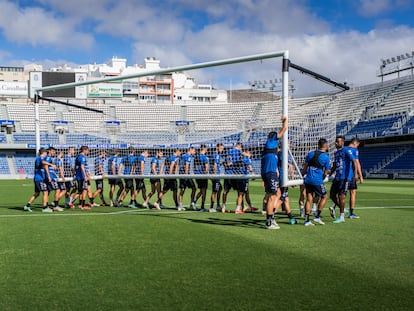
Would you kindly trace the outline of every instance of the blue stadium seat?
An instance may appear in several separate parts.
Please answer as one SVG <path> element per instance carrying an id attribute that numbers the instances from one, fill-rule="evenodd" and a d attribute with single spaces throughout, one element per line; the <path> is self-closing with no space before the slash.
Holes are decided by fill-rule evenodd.
<path id="1" fill-rule="evenodd" d="M 10 172 L 7 159 L 5 155 L 0 155 L 0 174 L 10 174 Z"/>
<path id="2" fill-rule="evenodd" d="M 359 122 L 352 128 L 350 132 L 347 133 L 347 135 L 356 135 L 364 133 L 376 133 L 376 135 L 372 137 L 384 136 L 384 131 L 391 129 L 394 123 L 400 119 L 401 119 L 401 116 L 390 116 L 392 117 L 378 118 L 380 119 L 364 120 Z"/>
<path id="3" fill-rule="evenodd" d="M 339 134 L 343 129 L 347 127 L 350 121 L 341 121 L 337 123 L 336 126 L 336 133 Z"/>
<path id="4" fill-rule="evenodd" d="M 395 146 L 389 146 L 365 147 L 360 150 L 360 160 L 363 170 L 368 172 L 373 169 L 379 164 L 394 154 L 404 149 L 410 145 L 401 145 L 397 147 Z M 414 152 L 412 148 L 405 154 L 389 164 L 382 169 L 414 169 Z"/>
<path id="5" fill-rule="evenodd" d="M 6 135 L 4 133 L 0 133 L 0 143 L 6 143 L 7 141 Z"/>
<path id="6" fill-rule="evenodd" d="M 33 174 L 34 168 L 35 157 L 33 154 L 32 156 L 28 155 L 15 155 L 14 158 L 14 162 L 16 169 L 17 172 L 15 173 L 19 173 L 20 169 L 23 168 L 25 176 L 26 175 L 30 174 L 29 175 Z"/>
<path id="7" fill-rule="evenodd" d="M 383 168 L 385 170 L 396 170 L 400 171 L 402 170 L 406 171 L 409 170 L 414 171 L 414 149 L 412 148 L 409 150 L 400 157 Z"/>
<path id="8" fill-rule="evenodd" d="M 403 134 L 414 134 L 414 117 L 411 117 L 409 121 L 405 124 L 403 130 Z"/>

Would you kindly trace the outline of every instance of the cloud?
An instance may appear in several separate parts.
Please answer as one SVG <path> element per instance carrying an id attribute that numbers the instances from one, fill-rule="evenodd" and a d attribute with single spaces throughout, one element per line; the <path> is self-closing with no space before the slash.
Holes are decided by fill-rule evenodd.
<path id="1" fill-rule="evenodd" d="M 123 51 L 132 56 L 129 62 L 142 63 L 145 57 L 154 56 L 160 59 L 163 67 L 279 50 L 289 49 L 293 61 L 342 82 L 346 80 L 356 85 L 374 82 L 380 59 L 403 53 L 409 47 L 414 46 L 414 29 L 393 24 L 392 20 L 383 19 L 377 22 L 378 27 L 368 32 L 362 32 L 351 29 L 334 33 L 332 25 L 312 12 L 307 0 L 290 1 L 276 0 L 230 0 L 226 1 L 212 0 L 207 2 L 203 0 L 166 0 L 161 2 L 100 0 L 73 0 L 69 1 L 53 0 L 37 0 L 38 7 L 19 8 L 9 1 L 0 0 L 2 7 L 0 14 L 0 26 L 8 40 L 21 43 L 28 42 L 37 46 L 43 45 L 88 48 L 94 44 L 94 38 L 110 42 L 114 38 L 123 45 L 115 47 L 117 51 Z M 281 61 L 277 60 L 193 72 L 200 82 L 212 81 L 227 89 L 230 79 L 237 85 L 246 84 L 250 80 L 280 78 Z M 403 9 L 410 4 L 411 0 L 350 0 L 358 4 L 357 13 L 368 17 L 379 16 L 388 10 Z M 291 76 L 296 78 L 299 92 L 312 92 L 324 87 L 320 82 L 313 82 L 292 71 Z M 108 58 L 114 51 L 106 51 Z"/>
<path id="2" fill-rule="evenodd" d="M 398 0 L 394 1 L 388 0 L 358 0 L 356 3 L 358 13 L 365 17 L 374 17 L 390 11 L 402 9 L 406 8 L 412 5 L 412 0 Z"/>
<path id="3" fill-rule="evenodd" d="M 191 63 L 193 61 L 186 54 L 183 50 L 179 49 L 174 45 L 155 45 L 151 43 L 136 42 L 133 47 L 134 62 L 138 63 L 142 62 L 144 58 L 149 57 L 155 57 L 161 61 L 160 66 L 163 67 L 170 67 L 182 65 Z"/>
<path id="4" fill-rule="evenodd" d="M 22 45 L 29 44 L 33 46 L 52 46 L 61 49 L 68 47 L 76 49 L 85 50 L 89 49 L 93 46 L 94 42 L 93 36 L 76 30 L 76 24 L 69 19 L 57 16 L 39 7 L 33 7 L 19 8 L 16 4 L 9 1 L 0 1 L 1 10 L 0 11 L 0 28 L 5 36 L 10 42 L 14 42 Z"/>
<path id="5" fill-rule="evenodd" d="M 389 0 L 359 0 L 358 3 L 358 12 L 363 16 L 367 17 L 376 16 L 382 13 L 383 12 L 388 10 L 391 4 Z"/>
<path id="6" fill-rule="evenodd" d="M 3 50 L 0 50 L 0 60 L 3 64 L 7 58 L 10 57 L 11 53 L 7 51 Z"/>

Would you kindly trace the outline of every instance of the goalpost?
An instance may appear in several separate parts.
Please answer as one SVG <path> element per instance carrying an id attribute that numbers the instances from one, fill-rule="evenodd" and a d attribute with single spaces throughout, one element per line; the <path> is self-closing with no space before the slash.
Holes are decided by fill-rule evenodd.
<path id="1" fill-rule="evenodd" d="M 249 151 L 253 166 L 253 173 L 247 175 L 243 172 L 234 172 L 225 175 L 222 167 L 220 178 L 229 179 L 260 179 L 260 162 L 261 154 L 268 132 L 280 130 L 282 116 L 288 117 L 289 123 L 288 129 L 283 136 L 281 149 L 282 157 L 283 186 L 291 186 L 301 184 L 303 180 L 300 169 L 306 153 L 315 148 L 320 137 L 324 137 L 333 142 L 335 134 L 334 100 L 325 96 L 320 104 L 301 107 L 301 103 L 289 103 L 289 68 L 294 68 L 308 74 L 314 74 L 306 69 L 290 63 L 288 50 L 174 67 L 143 72 L 138 74 L 124 75 L 94 80 L 49 86 L 36 89 L 35 104 L 35 118 L 36 146 L 38 151 L 42 143 L 48 144 L 47 138 L 42 141 L 41 130 L 42 121 L 40 117 L 39 102 L 42 101 L 51 105 L 68 105 L 68 103 L 51 98 L 43 98 L 41 93 L 83 86 L 148 77 L 159 77 L 164 74 L 253 62 L 281 58 L 281 70 L 271 70 L 274 74 L 281 73 L 282 80 L 280 92 L 276 97 L 273 92 L 263 91 L 264 95 L 272 94 L 271 98 L 262 99 L 253 92 L 251 100 L 232 101 L 225 103 L 189 103 L 167 104 L 151 103 L 147 104 L 129 103 L 108 104 L 109 100 L 105 102 L 92 103 L 78 106 L 69 103 L 69 108 L 63 107 L 61 115 L 72 120 L 62 120 L 68 123 L 68 128 L 59 131 L 59 139 L 52 144 L 60 150 L 66 150 L 70 145 L 76 148 L 87 144 L 91 150 L 89 165 L 93 174 L 93 159 L 97 157 L 101 151 L 106 151 L 108 158 L 113 150 L 118 149 L 122 156 L 127 156 L 129 147 L 133 147 L 138 154 L 145 149 L 153 155 L 156 150 L 162 150 L 167 158 L 175 149 L 179 148 L 184 152 L 191 146 L 197 149 L 204 144 L 208 146 L 210 157 L 217 143 L 223 143 L 226 151 L 234 147 L 237 142 L 241 142 L 245 151 Z M 184 177 L 202 179 L 217 178 L 217 175 L 208 174 L 196 175 L 192 167 L 191 175 Z M 133 177 L 150 177 L 148 158 L 144 176 L 108 176 L 108 178 Z M 160 174 L 159 178 L 183 178 L 183 175 L 175 175 Z M 336 85 L 340 85 L 318 74 L 318 79 Z M 293 179 L 289 172 L 289 162 L 293 165 L 295 172 Z M 79 123 L 85 123 L 85 127 L 79 131 Z M 76 140 L 69 140 L 70 136 Z M 125 107 L 132 110 L 128 112 Z"/>

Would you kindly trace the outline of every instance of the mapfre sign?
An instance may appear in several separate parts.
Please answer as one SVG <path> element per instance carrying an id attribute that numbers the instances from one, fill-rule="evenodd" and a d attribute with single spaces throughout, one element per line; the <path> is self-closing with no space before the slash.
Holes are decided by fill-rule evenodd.
<path id="1" fill-rule="evenodd" d="M 15 97 L 28 97 L 28 82 L 16 82 L 0 81 L 0 97 L 10 96 Z"/>

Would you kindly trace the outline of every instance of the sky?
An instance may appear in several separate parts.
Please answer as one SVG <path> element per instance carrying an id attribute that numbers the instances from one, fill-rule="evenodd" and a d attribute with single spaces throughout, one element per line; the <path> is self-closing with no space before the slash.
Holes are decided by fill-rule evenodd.
<path id="1" fill-rule="evenodd" d="M 48 67 L 65 64 L 105 63 L 113 56 L 127 58 L 129 64 L 143 64 L 144 57 L 153 56 L 161 60 L 162 67 L 183 65 L 198 62 L 288 49 L 293 62 L 328 76 L 335 80 L 357 86 L 379 81 L 376 75 L 381 59 L 414 51 L 414 0 L 331 0 L 323 1 L 301 0 L 292 1 L 274 0 L 163 0 L 156 1 L 136 0 L 39 0 L 35 1 L 15 0 L 0 0 L 0 65 L 21 65 L 35 62 Z M 248 64 L 194 73 L 200 83 L 211 82 L 226 88 L 231 80 L 234 88 L 241 87 L 252 80 L 280 78 L 280 62 L 267 62 Z M 301 78 L 296 74 L 291 75 L 298 80 L 297 88 L 303 92 L 319 91 L 320 84 Z"/>

